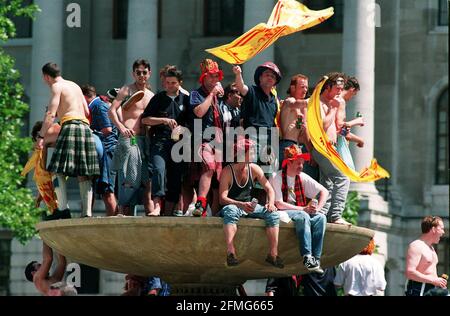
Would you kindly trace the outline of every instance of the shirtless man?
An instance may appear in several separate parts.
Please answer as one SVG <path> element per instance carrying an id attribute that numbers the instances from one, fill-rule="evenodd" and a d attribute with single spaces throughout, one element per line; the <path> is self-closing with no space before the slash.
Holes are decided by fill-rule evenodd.
<path id="1" fill-rule="evenodd" d="M 50 277 L 49 273 L 53 260 L 53 252 L 51 248 L 44 243 L 43 244 L 43 258 L 42 263 L 40 263 L 33 261 L 28 264 L 25 269 L 25 275 L 27 280 L 34 283 L 35 286 L 38 291 L 45 296 L 58 296 L 65 295 L 76 294 L 76 290 L 72 287 L 72 293 L 65 293 L 65 289 L 57 289 L 54 284 L 62 281 L 66 268 L 66 258 L 58 253 L 57 255 L 58 259 L 58 263 L 52 275 Z"/>
<path id="2" fill-rule="evenodd" d="M 327 216 L 329 222 L 340 224 L 349 225 L 342 217 L 350 184 L 350 180 L 332 164 L 329 160 L 314 149 L 312 152 L 314 159 L 318 164 L 320 169 L 320 182 L 330 193 L 326 203 L 322 210 Z M 322 89 L 320 97 L 321 103 L 321 112 L 323 120 L 323 127 L 332 145 L 336 146 L 337 140 L 337 135 L 336 118 L 338 110 L 343 100 L 340 96 L 344 88 L 345 82 L 345 75 L 341 73 L 330 73 Z"/>
<path id="3" fill-rule="evenodd" d="M 279 167 L 281 170 L 281 164 L 284 159 L 284 152 L 285 148 L 295 145 L 300 145 L 303 153 L 307 153 L 312 151 L 312 147 L 306 126 L 307 126 L 306 119 L 307 107 L 309 99 L 305 99 L 308 91 L 308 77 L 301 74 L 297 74 L 291 78 L 291 82 L 287 92 L 290 97 L 283 101 L 280 114 L 280 122 L 282 137 L 280 141 L 279 160 Z M 318 178 L 318 168 L 312 166 L 316 164 L 309 162 L 304 165 L 304 172 L 314 178 Z"/>
<path id="4" fill-rule="evenodd" d="M 407 280 L 405 291 L 405 296 L 415 296 L 432 295 L 438 288 L 445 289 L 443 294 L 448 295 L 447 284 L 447 280 L 437 275 L 437 271 L 438 257 L 432 245 L 439 243 L 441 236 L 445 234 L 443 221 L 440 217 L 434 216 L 426 216 L 422 221 L 421 226 L 422 234 L 420 238 L 414 241 L 409 245 L 406 258 L 406 266 L 405 273 Z"/>
<path id="5" fill-rule="evenodd" d="M 92 177 L 100 174 L 95 144 L 87 117 L 90 112 L 80 87 L 73 82 L 62 78 L 59 67 L 53 63 L 48 63 L 42 67 L 43 80 L 51 89 L 51 99 L 44 119 L 42 128 L 38 134 L 37 148 L 42 149 L 44 145 L 44 138 L 57 117 L 60 121 L 62 126 L 57 140 L 55 150 L 47 171 L 54 173 L 53 180 L 58 202 L 59 211 L 68 212 L 68 205 L 66 187 L 66 176 L 78 177 L 82 206 L 82 217 L 91 217 L 93 193 L 92 184 Z"/>
<path id="6" fill-rule="evenodd" d="M 109 115 L 111 119 L 120 132 L 119 141 L 114 154 L 113 163 L 113 169 L 118 171 L 119 190 L 118 195 L 119 211 L 126 215 L 131 215 L 135 213 L 134 207 L 139 203 L 139 193 L 141 185 L 145 187 L 143 202 L 146 215 L 160 215 L 153 213 L 153 204 L 151 200 L 151 180 L 148 162 L 148 157 L 146 157 L 146 137 L 145 129 L 141 124 L 141 117 L 150 100 L 155 95 L 147 87 L 147 83 L 151 75 L 151 68 L 149 62 L 140 58 L 133 63 L 133 77 L 135 82 L 131 84 L 123 86 L 119 91 L 110 108 Z M 144 91 L 144 97 L 126 110 L 122 107 L 122 120 L 119 119 L 118 112 L 123 101 L 124 101 L 138 91 Z"/>
<path id="7" fill-rule="evenodd" d="M 341 135 L 345 135 L 345 138 L 349 141 L 357 143 L 357 146 L 361 148 L 364 146 L 364 140 L 360 137 L 350 132 L 351 128 L 358 126 L 364 126 L 365 122 L 364 117 L 358 117 L 350 121 L 346 121 L 346 104 L 355 96 L 356 96 L 360 89 L 359 81 L 354 77 L 347 78 L 345 86 L 341 96 L 344 102 L 341 102 L 337 115 L 337 127 L 338 131 Z M 343 128 L 347 131 L 342 132 Z"/>

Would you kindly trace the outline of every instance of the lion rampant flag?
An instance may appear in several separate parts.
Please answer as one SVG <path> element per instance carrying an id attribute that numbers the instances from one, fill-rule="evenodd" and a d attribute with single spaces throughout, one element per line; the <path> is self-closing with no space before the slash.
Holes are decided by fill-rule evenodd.
<path id="1" fill-rule="evenodd" d="M 249 60 L 264 50 L 275 42 L 278 38 L 300 31 L 310 28 L 321 23 L 329 18 L 335 13 L 332 7 L 322 10 L 316 11 L 308 9 L 306 6 L 294 0 L 281 0 L 277 2 L 267 23 L 260 23 L 244 34 L 230 43 L 219 47 L 208 49 L 206 51 L 231 64 L 242 64 Z"/>
<path id="2" fill-rule="evenodd" d="M 21 171 L 21 176 L 25 176 L 27 174 L 33 169 L 35 169 L 33 177 L 40 195 L 51 213 L 58 207 L 57 202 L 56 193 L 55 195 L 52 179 L 52 174 L 44 169 L 44 164 L 42 154 L 43 154 L 41 149 L 35 149 L 32 155 L 26 164 L 22 172 Z"/>
<path id="3" fill-rule="evenodd" d="M 309 100 L 307 111 L 307 126 L 313 146 L 317 151 L 333 163 L 333 165 L 354 182 L 373 182 L 383 178 L 388 178 L 390 177 L 389 173 L 378 164 L 376 159 L 372 159 L 370 166 L 363 168 L 359 173 L 351 168 L 347 166 L 334 147 L 329 140 L 327 135 L 323 128 L 323 122 L 320 107 L 320 93 L 324 84 L 328 78 L 324 77 L 320 83 L 316 87 L 313 94 Z"/>

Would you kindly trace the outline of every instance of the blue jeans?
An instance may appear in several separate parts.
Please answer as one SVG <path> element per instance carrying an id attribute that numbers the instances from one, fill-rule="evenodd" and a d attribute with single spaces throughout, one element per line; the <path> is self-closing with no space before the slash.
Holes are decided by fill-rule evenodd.
<path id="1" fill-rule="evenodd" d="M 325 157 L 315 150 L 313 150 L 312 154 L 320 169 L 320 182 L 329 192 L 327 200 L 322 210 L 327 216 L 329 221 L 332 222 L 342 218 L 342 214 L 344 209 L 350 185 L 350 179 L 339 170 Z"/>
<path id="2" fill-rule="evenodd" d="M 313 255 L 316 259 L 320 259 L 322 251 L 325 231 L 326 225 L 326 216 L 321 213 L 317 213 L 311 215 L 303 211 L 291 210 L 286 211 L 288 215 L 295 223 L 296 234 L 299 241 L 299 250 L 302 257 L 306 255 Z"/>
<path id="3" fill-rule="evenodd" d="M 265 207 L 261 206 L 262 205 L 257 205 L 253 213 L 247 213 L 243 210 L 237 207 L 236 205 L 231 204 L 222 208 L 219 215 L 224 218 L 224 225 L 237 224 L 241 217 L 250 218 L 256 218 L 265 220 L 266 227 L 275 227 L 279 226 L 279 214 L 276 212 L 268 212 Z"/>
<path id="4" fill-rule="evenodd" d="M 170 296 L 170 294 L 171 290 L 169 285 L 158 277 L 150 277 L 148 281 L 148 288 L 147 292 L 154 289 L 158 289 L 160 290 L 158 296 Z"/>
<path id="5" fill-rule="evenodd" d="M 181 182 L 183 171 L 183 162 L 177 163 L 174 162 L 171 157 L 171 150 L 174 143 L 171 139 L 163 138 L 159 139 L 153 138 L 151 142 L 150 157 L 150 163 L 152 171 L 152 196 L 161 198 L 166 196 L 166 200 L 173 202 L 177 202 L 181 191 Z M 167 186 L 167 197 L 165 191 Z"/>

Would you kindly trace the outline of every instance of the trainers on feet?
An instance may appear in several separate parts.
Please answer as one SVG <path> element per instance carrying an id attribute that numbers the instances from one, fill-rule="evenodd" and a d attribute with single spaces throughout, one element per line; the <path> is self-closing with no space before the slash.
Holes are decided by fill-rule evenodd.
<path id="1" fill-rule="evenodd" d="M 340 218 L 331 223 L 344 225 L 351 226 L 352 226 L 352 224 L 348 222 L 344 219 L 342 218 Z"/>
<path id="2" fill-rule="evenodd" d="M 238 259 L 236 257 L 233 253 L 228 253 L 227 256 L 227 265 L 230 266 L 237 266 L 239 263 Z"/>
<path id="3" fill-rule="evenodd" d="M 305 255 L 304 258 L 303 262 L 304 266 L 309 270 L 307 271 L 314 272 L 322 273 L 324 272 L 319 265 L 314 257 L 310 255 Z"/>
<path id="4" fill-rule="evenodd" d="M 203 207 L 202 208 L 202 203 L 200 201 L 195 204 L 195 208 L 192 213 L 193 216 L 198 217 L 202 216 L 203 212 L 205 211 Z"/>
<path id="5" fill-rule="evenodd" d="M 282 259 L 278 256 L 274 257 L 269 254 L 268 254 L 265 260 L 268 264 L 269 263 L 274 266 L 281 269 L 284 268 L 284 263 Z"/>

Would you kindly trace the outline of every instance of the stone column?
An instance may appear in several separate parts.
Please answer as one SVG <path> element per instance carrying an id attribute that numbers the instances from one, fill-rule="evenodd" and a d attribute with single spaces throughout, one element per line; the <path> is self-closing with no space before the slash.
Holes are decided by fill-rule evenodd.
<path id="1" fill-rule="evenodd" d="M 344 5 L 343 63 L 343 71 L 349 75 L 356 77 L 360 81 L 361 90 L 353 100 L 347 105 L 347 120 L 352 119 L 358 111 L 364 116 L 366 123 L 364 127 L 354 129 L 355 133 L 365 140 L 364 148 L 357 148 L 352 145 L 352 154 L 357 170 L 369 165 L 371 160 L 374 156 L 374 125 L 375 89 L 375 45 L 376 7 L 375 0 L 345 0 Z M 391 219 L 387 215 L 388 205 L 378 193 L 374 183 L 352 183 L 350 190 L 359 192 L 361 199 L 360 215 L 358 224 L 364 226 L 391 226 Z M 383 216 L 379 216 L 382 212 Z"/>
<path id="2" fill-rule="evenodd" d="M 244 27 L 244 32 L 248 31 L 255 26 L 260 23 L 266 23 L 269 19 L 272 11 L 275 4 L 274 0 L 245 0 Z M 272 45 L 250 60 L 244 64 L 243 74 L 244 82 L 249 86 L 254 84 L 254 73 L 257 67 L 263 63 L 267 61 L 275 62 L 274 57 L 274 43 Z"/>
<path id="3" fill-rule="evenodd" d="M 132 65 L 135 60 L 140 58 L 147 59 L 150 63 L 152 70 L 152 75 L 149 81 L 154 91 L 157 87 L 157 83 L 159 79 L 158 73 L 159 71 L 157 59 L 158 43 L 158 0 L 129 0 L 128 17 L 127 43 L 126 54 L 126 78 L 131 79 Z"/>
<path id="4" fill-rule="evenodd" d="M 369 165 L 374 155 L 374 111 L 375 49 L 375 20 L 369 20 L 370 8 L 375 7 L 375 0 L 346 0 L 344 3 L 344 23 L 343 46 L 343 71 L 347 74 L 355 77 L 360 81 L 361 90 L 353 100 L 347 105 L 347 119 L 349 120 L 355 117 L 356 112 L 360 112 L 364 116 L 366 123 L 364 127 L 360 128 L 355 128 L 355 132 L 365 140 L 364 148 L 359 148 L 355 149 L 352 145 L 352 154 L 355 164 L 357 170 Z M 370 193 L 378 193 L 373 183 L 356 184 L 354 187 L 359 191 Z"/>
<path id="5" fill-rule="evenodd" d="M 50 95 L 48 86 L 42 81 L 42 66 L 48 62 L 54 62 L 62 69 L 63 57 L 63 32 L 65 27 L 63 11 L 64 13 L 63 1 L 34 0 L 42 11 L 36 14 L 36 19 L 33 24 L 32 52 L 31 81 L 30 114 L 30 131 L 35 122 L 44 118 L 45 109 L 48 104 Z"/>

